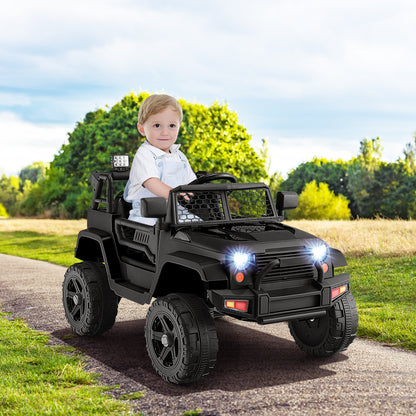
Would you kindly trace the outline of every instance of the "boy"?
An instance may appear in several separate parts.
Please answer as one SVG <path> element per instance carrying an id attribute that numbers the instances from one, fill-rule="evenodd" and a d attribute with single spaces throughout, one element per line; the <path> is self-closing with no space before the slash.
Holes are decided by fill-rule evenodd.
<path id="1" fill-rule="evenodd" d="M 124 199 L 133 204 L 133 208 L 128 219 L 150 225 L 157 223 L 155 218 L 145 218 L 141 216 L 140 203 L 141 198 L 159 196 L 168 199 L 169 191 L 176 186 L 187 184 L 197 178 L 186 157 L 179 149 L 180 145 L 175 144 L 182 120 L 182 108 L 176 99 L 168 95 L 160 94 L 155 94 L 148 97 L 141 105 L 139 110 L 137 127 L 140 134 L 146 137 L 146 141 L 139 147 L 133 161 L 128 182 L 124 192 Z"/>

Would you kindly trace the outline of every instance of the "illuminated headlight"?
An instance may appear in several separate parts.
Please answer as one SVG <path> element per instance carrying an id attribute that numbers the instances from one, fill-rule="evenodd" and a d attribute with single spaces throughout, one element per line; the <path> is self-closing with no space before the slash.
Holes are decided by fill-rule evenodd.
<path id="1" fill-rule="evenodd" d="M 111 164 L 113 169 L 116 170 L 120 171 L 127 170 L 129 166 L 129 156 L 127 155 L 112 155 L 111 158 Z"/>
<path id="2" fill-rule="evenodd" d="M 328 249 L 327 245 L 320 243 L 319 243 L 311 247 L 313 260 L 316 262 L 323 262 L 326 258 L 328 254 Z"/>
<path id="3" fill-rule="evenodd" d="M 235 268 L 239 270 L 244 270 L 249 266 L 250 262 L 250 257 L 249 253 L 241 252 L 237 252 L 233 254 L 233 259 L 232 257 L 233 263 Z"/>
<path id="4" fill-rule="evenodd" d="M 255 265 L 255 258 L 254 254 L 247 249 L 240 247 L 232 249 L 228 252 L 227 256 L 228 262 L 232 268 L 236 271 L 243 271 Z"/>

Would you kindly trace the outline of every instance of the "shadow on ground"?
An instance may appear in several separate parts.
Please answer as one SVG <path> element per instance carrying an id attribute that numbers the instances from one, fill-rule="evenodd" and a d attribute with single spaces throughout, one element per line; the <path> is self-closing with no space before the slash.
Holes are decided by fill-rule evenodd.
<path id="1" fill-rule="evenodd" d="M 219 349 L 216 366 L 209 376 L 190 386 L 182 386 L 170 385 L 157 376 L 148 357 L 145 344 L 144 331 L 145 320 L 127 321 L 116 323 L 110 331 L 98 337 L 75 337 L 69 328 L 55 331 L 52 335 L 117 371 L 147 387 L 160 393 L 172 396 L 209 390 L 240 391 L 285 384 L 331 376 L 334 372 L 322 367 L 326 364 L 346 360 L 347 356 L 341 354 L 325 359 L 313 359 L 305 354 L 291 341 L 221 319 L 216 321 L 219 343 Z"/>

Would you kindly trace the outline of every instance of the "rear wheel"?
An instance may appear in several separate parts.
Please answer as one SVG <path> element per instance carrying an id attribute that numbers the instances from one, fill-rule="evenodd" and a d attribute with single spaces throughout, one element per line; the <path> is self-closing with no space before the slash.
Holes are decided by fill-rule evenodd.
<path id="1" fill-rule="evenodd" d="M 85 262 L 72 265 L 65 274 L 63 285 L 63 304 L 66 317 L 73 331 L 77 334 L 83 336 L 87 335 L 92 336 L 100 334 L 110 329 L 113 325 L 117 316 L 119 298 L 109 287 L 106 271 L 104 265 L 100 263 L 90 262 Z"/>
<path id="2" fill-rule="evenodd" d="M 166 381 L 177 384 L 185 384 L 194 382 L 208 374 L 215 364 L 218 347 L 218 342 L 215 325 L 208 308 L 203 300 L 192 294 L 169 294 L 154 301 L 147 314 L 145 327 L 146 347 L 153 366 L 157 373 Z"/>
<path id="3" fill-rule="evenodd" d="M 289 322 L 289 329 L 297 345 L 304 351 L 312 356 L 321 357 L 327 357 L 342 351 L 346 350 L 356 337 L 356 332 L 358 325 L 358 314 L 354 298 L 350 292 L 337 301 L 327 313 L 325 316 L 306 320 L 295 320 Z"/>

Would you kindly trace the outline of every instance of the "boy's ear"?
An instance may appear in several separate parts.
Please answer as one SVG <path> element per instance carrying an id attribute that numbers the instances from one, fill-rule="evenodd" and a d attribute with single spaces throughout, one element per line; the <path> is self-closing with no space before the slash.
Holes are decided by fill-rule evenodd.
<path id="1" fill-rule="evenodd" d="M 139 123 L 137 123 L 137 128 L 139 132 L 142 136 L 145 136 L 145 133 L 143 125 Z"/>

